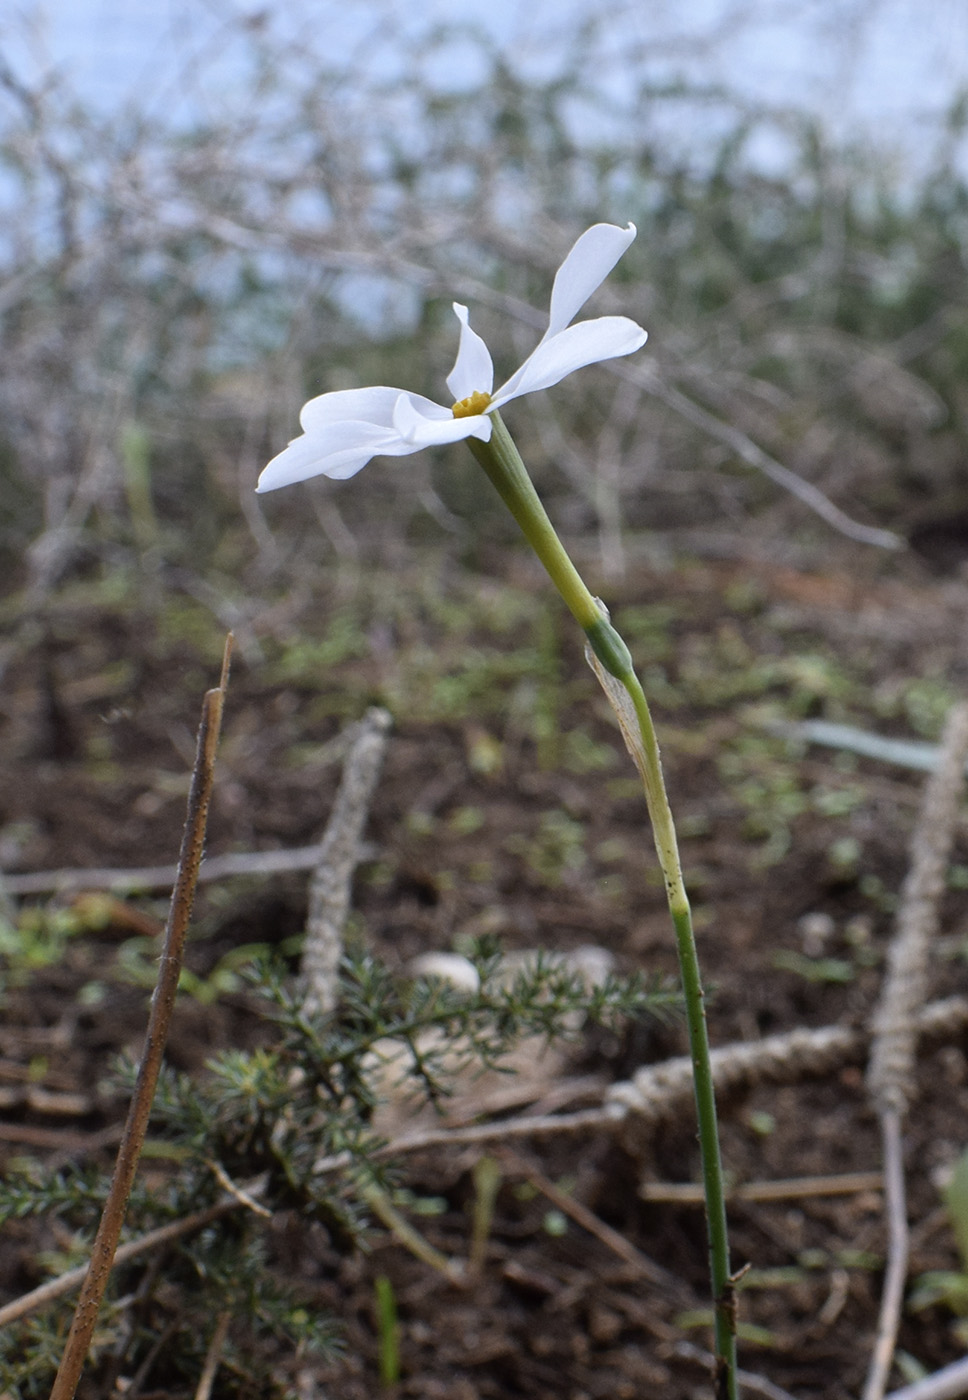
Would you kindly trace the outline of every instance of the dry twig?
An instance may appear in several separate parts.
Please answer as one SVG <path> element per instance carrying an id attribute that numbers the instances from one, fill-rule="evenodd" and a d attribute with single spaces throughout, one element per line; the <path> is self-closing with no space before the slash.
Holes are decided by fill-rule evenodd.
<path id="1" fill-rule="evenodd" d="M 51 1400 L 73 1400 L 92 1336 L 104 1291 L 115 1259 L 126 1207 L 146 1133 L 152 1104 L 178 988 L 184 949 L 203 849 L 208 811 L 214 780 L 214 765 L 228 676 L 232 638 L 230 633 L 226 642 L 219 686 L 205 694 L 176 884 L 172 897 L 158 979 L 152 1000 L 145 1043 L 113 1177 L 68 1337 L 51 1394 Z"/>
<path id="2" fill-rule="evenodd" d="M 195 1393 L 194 1400 L 210 1400 L 214 1382 L 231 1319 L 229 1311 L 223 1311 L 219 1315 L 207 1350 L 203 1367 Z"/>
<path id="3" fill-rule="evenodd" d="M 930 945 L 937 931 L 938 915 L 964 784 L 965 761 L 968 756 L 968 703 L 953 707 L 945 727 L 938 766 L 926 785 L 922 811 L 913 836 L 909 874 L 904 881 L 880 1004 L 873 1019 L 873 1040 L 866 1084 L 881 1121 L 885 1183 L 885 1208 L 888 1225 L 888 1258 L 876 1339 L 862 1400 L 882 1400 L 893 1360 L 907 1271 L 909 1247 L 903 1160 L 902 1127 L 914 1084 L 917 1015 L 925 999 Z"/>
<path id="4" fill-rule="evenodd" d="M 856 1172 L 825 1176 L 819 1176 L 741 1183 L 728 1191 L 728 1202 L 740 1201 L 763 1202 L 849 1195 L 873 1190 L 880 1191 L 884 1185 L 881 1172 Z M 703 1201 L 702 1188 L 698 1182 L 647 1182 L 640 1186 L 639 1193 L 642 1198 L 651 1202 L 701 1205 Z"/>
<path id="5" fill-rule="evenodd" d="M 626 1237 L 602 1220 L 584 1204 L 558 1187 L 541 1172 L 514 1156 L 508 1156 L 507 1163 L 510 1170 L 525 1177 L 529 1183 L 582 1229 L 596 1238 L 636 1271 L 643 1278 L 666 1292 L 667 1296 L 678 1301 L 680 1306 L 695 1307 L 695 1298 L 680 1278 L 667 1270 L 637 1249 Z"/>
<path id="6" fill-rule="evenodd" d="M 939 1371 L 888 1395 L 886 1400 L 954 1400 L 968 1393 L 968 1356 L 943 1368 Z"/>
<path id="7" fill-rule="evenodd" d="M 791 1394 L 763 1377 L 740 1368 L 737 1372 L 737 1379 L 743 1390 L 764 1397 L 764 1400 L 795 1400 Z M 711 1353 L 693 1343 L 685 1341 L 678 1341 L 673 1348 L 674 1353 L 678 1356 L 694 1361 L 708 1369 L 715 1359 Z"/>
<path id="8" fill-rule="evenodd" d="M 177 864 L 133 868 L 65 868 L 58 870 L 0 874 L 0 896 L 19 897 L 104 889 L 121 892 L 171 888 L 178 875 Z M 196 881 L 200 884 L 218 881 L 228 878 L 294 873 L 315 869 L 321 861 L 322 845 L 314 844 L 309 846 L 289 849 L 231 853 L 203 858 Z M 314 753 L 313 764 L 319 766 L 340 761 L 354 745 L 367 721 L 366 717 L 358 723 L 349 725 Z"/>
<path id="9" fill-rule="evenodd" d="M 811 1030 L 800 1029 L 749 1042 L 741 1042 L 714 1050 L 711 1058 L 716 1091 L 722 1095 L 748 1090 L 761 1083 L 794 1083 L 801 1079 L 821 1077 L 846 1065 L 863 1062 L 871 1032 L 865 1027 L 834 1025 Z M 691 1095 L 691 1061 L 686 1055 L 638 1070 L 630 1080 L 614 1084 L 607 1094 L 607 1103 L 628 1109 L 630 1127 L 646 1129 L 682 1111 Z M 914 1017 L 918 1036 L 931 1040 L 944 1040 L 960 1033 L 968 1023 L 968 998 L 954 997 L 927 1004 Z"/>
<path id="10" fill-rule="evenodd" d="M 0 875 L 3 892 L 16 897 L 72 892 L 80 890 L 147 891 L 171 886 L 177 877 L 178 869 L 175 865 L 133 868 L 110 868 L 66 869 L 18 874 Z M 320 859 L 322 846 L 315 844 L 307 847 L 228 854 L 205 858 L 199 871 L 197 883 L 202 884 L 233 877 L 254 876 L 298 872 L 316 868 Z"/>
<path id="11" fill-rule="evenodd" d="M 450 1148 L 591 1131 L 617 1131 L 634 1115 L 647 1127 L 692 1107 L 688 1058 L 639 1071 L 634 1081 L 614 1085 L 602 1106 L 566 1114 L 519 1118 L 452 1129 L 435 1129 L 405 1134 L 389 1142 L 377 1155 L 382 1159 L 438 1148 Z M 825 1027 L 714 1051 L 713 1066 L 718 1088 L 739 1088 L 764 1080 L 790 1082 L 836 1070 L 846 1063 L 857 1063 L 864 1055 L 868 1034 L 861 1028 Z M 214 1206 L 164 1226 L 118 1248 L 116 1256 L 119 1263 L 195 1231 L 260 1196 L 265 1183 L 257 1183 Z M 919 1035 L 927 1041 L 945 1041 L 962 1033 L 968 1025 L 968 998 L 957 997 L 927 1004 L 916 1017 Z M 0 1328 L 19 1320 L 76 1288 L 84 1280 L 85 1268 L 69 1271 L 0 1308 Z M 320 1174 L 340 1170 L 348 1163 L 345 1153 L 319 1160 L 314 1168 Z M 763 1049 L 764 1066 L 758 1066 L 757 1051 Z M 818 1054 L 811 1054 L 811 1040 L 818 1042 Z"/>
<path id="12" fill-rule="evenodd" d="M 342 955 L 344 927 L 349 910 L 353 875 L 360 858 L 360 842 L 384 755 L 391 718 L 386 710 L 375 706 L 366 712 L 345 761 L 342 779 L 325 832 L 310 887 L 306 937 L 300 966 L 305 984 L 304 1010 L 309 1014 L 331 1011 L 336 1004 L 339 968 Z"/>
<path id="13" fill-rule="evenodd" d="M 910 865 L 902 890 L 880 1003 L 873 1017 L 873 1038 L 867 1080 L 870 1093 L 879 1112 L 892 1108 L 904 1115 L 913 1087 L 917 1014 L 923 1004 L 926 988 L 930 945 L 938 926 L 938 905 L 945 888 L 945 880 L 964 783 L 965 758 L 968 753 L 968 703 L 953 708 L 944 732 L 937 768 L 926 784 L 923 804 L 912 842 Z"/>
<path id="14" fill-rule="evenodd" d="M 632 383 L 636 383 L 702 432 L 724 444 L 742 460 L 798 499 L 839 533 L 857 542 L 896 551 L 904 547 L 904 538 L 890 531 L 866 525 L 851 518 L 812 483 L 799 476 L 762 449 L 741 429 L 715 415 L 663 379 L 654 369 L 614 362 L 607 366 L 611 373 Z"/>
<path id="15" fill-rule="evenodd" d="M 124 1263 L 143 1254 L 203 1229 L 216 1220 L 242 1207 L 243 1203 L 238 1197 L 232 1196 L 214 1205 L 164 1225 L 118 1247 L 114 1257 L 115 1266 Z M 80 1266 L 59 1275 L 0 1308 L 0 1328 L 6 1327 L 72 1292 L 82 1284 L 88 1271 L 88 1266 Z M 265 1187 L 263 1183 L 248 1187 L 248 1194 L 252 1196 Z"/>

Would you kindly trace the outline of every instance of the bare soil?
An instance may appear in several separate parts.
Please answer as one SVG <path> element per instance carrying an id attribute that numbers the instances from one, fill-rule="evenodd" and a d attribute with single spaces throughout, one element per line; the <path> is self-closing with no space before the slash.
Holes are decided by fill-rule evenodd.
<path id="1" fill-rule="evenodd" d="M 208 853 L 298 847 L 318 840 L 339 773 L 324 746 L 372 701 L 385 703 L 396 718 L 356 886 L 355 914 L 370 946 L 393 966 L 486 928 L 511 948 L 604 946 L 623 968 L 675 975 L 673 943 L 640 801 L 614 728 L 566 620 L 523 563 L 499 563 L 510 585 L 429 576 L 360 605 L 361 644 L 334 645 L 331 621 L 347 604 L 334 582 L 296 606 L 268 605 L 243 626 L 227 711 Z M 876 1001 L 924 775 L 778 736 L 772 724 L 820 716 L 903 737 L 936 737 L 947 703 L 965 689 L 968 586 L 904 561 L 860 577 L 856 561 L 814 572 L 748 560 L 637 567 L 610 599 L 651 691 L 699 929 L 712 1039 L 717 1046 L 802 1026 L 864 1022 Z M 323 1230 L 280 1218 L 267 1225 L 274 1260 L 344 1328 L 345 1352 L 335 1363 L 279 1358 L 279 1378 L 307 1397 L 574 1400 L 709 1396 L 705 1227 L 696 1204 L 644 1199 L 640 1189 L 698 1181 L 694 1123 L 687 1117 L 633 1138 L 602 1132 L 496 1145 L 502 1180 L 482 1269 L 461 1289 L 379 1233 L 367 1253 L 341 1254 Z M 52 600 L 41 637 L 13 652 L 0 701 L 0 863 L 7 872 L 165 864 L 177 853 L 199 697 L 217 675 L 218 628 L 211 620 L 106 601 L 90 588 Z M 124 979 L 122 950 L 156 930 L 165 907 L 158 894 L 117 901 L 37 973 L 8 975 L 0 1027 L 0 1156 L 108 1163 L 124 1104 L 96 1090 L 117 1051 L 139 1047 L 147 990 Z M 844 1400 L 859 1393 L 874 1336 L 885 1246 L 881 1193 L 871 1182 L 843 1192 L 731 1204 L 733 1264 L 751 1267 L 740 1300 L 743 1366 L 802 1400 Z M 879 1171 L 881 1148 L 860 1065 L 847 1064 L 822 1079 L 760 1088 L 721 1105 L 724 1160 L 736 1185 Z M 960 1265 L 939 1192 L 940 1174 L 966 1146 L 968 1079 L 964 1042 L 926 1050 L 906 1134 L 913 1276 Z M 204 980 L 243 942 L 277 943 L 299 932 L 306 912 L 305 874 L 204 886 L 188 966 Z M 468 1257 L 476 1150 L 464 1146 L 407 1160 L 409 1187 L 442 1203 L 419 1227 L 448 1256 Z M 600 1103 L 605 1084 L 685 1049 L 680 1022 L 588 1037 L 567 1069 L 577 1083 L 566 1109 Z M 186 996 L 177 1014 L 170 1061 L 199 1073 L 214 1050 L 261 1036 L 245 994 L 231 991 L 209 1002 Z M 964 992 L 968 921 L 968 829 L 960 829 L 929 994 Z M 910 1365 L 933 1370 L 962 1354 L 950 1311 L 940 1306 L 904 1316 L 899 1343 Z M 46 1276 L 37 1252 L 57 1238 L 24 1222 L 0 1241 L 0 1301 L 13 1298 Z M 401 1377 L 393 1391 L 380 1390 L 373 1279 L 390 1278 L 399 1308 Z M 657 1286 L 605 1231 L 598 1237 L 559 1210 L 548 1181 L 676 1280 Z M 244 1382 L 222 1367 L 213 1394 L 245 1393 Z M 77 897 L 49 895 L 26 905 L 78 910 Z M 150 1374 L 127 1397 L 159 1393 Z M 308 636 L 330 645 L 298 660 Z"/>

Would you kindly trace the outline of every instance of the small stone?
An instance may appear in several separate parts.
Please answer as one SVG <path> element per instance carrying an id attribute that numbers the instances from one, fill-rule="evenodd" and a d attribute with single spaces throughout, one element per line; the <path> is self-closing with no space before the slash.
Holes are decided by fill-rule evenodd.
<path id="1" fill-rule="evenodd" d="M 825 952 L 827 943 L 836 931 L 836 923 L 830 915 L 820 911 L 814 911 L 804 915 L 798 920 L 797 928 L 801 941 L 804 954 L 809 957 L 821 957 Z"/>
<path id="2" fill-rule="evenodd" d="M 472 995 L 479 991 L 480 981 L 477 969 L 468 959 L 460 955 L 446 952 L 427 952 L 412 959 L 408 966 L 408 972 L 414 977 L 437 978 L 450 983 L 459 990 L 464 991 Z"/>

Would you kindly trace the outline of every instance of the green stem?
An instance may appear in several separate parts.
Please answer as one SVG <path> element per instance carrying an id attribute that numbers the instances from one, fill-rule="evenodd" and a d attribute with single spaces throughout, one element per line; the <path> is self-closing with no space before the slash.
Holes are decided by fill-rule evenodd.
<path id="1" fill-rule="evenodd" d="M 473 454 L 497 490 L 580 626 L 586 631 L 601 621 L 600 610 L 563 547 L 548 517 L 513 441 L 499 414 L 495 412 L 490 415 L 493 435 L 487 444 L 473 437 L 466 440 Z"/>
<path id="2" fill-rule="evenodd" d="M 634 671 L 621 680 L 632 702 L 638 719 L 646 763 L 644 782 L 656 847 L 665 880 L 671 917 L 674 926 L 686 1011 L 698 1125 L 706 1214 L 714 1313 L 717 1395 L 737 1400 L 735 1320 L 735 1304 L 730 1265 L 725 1193 L 703 987 L 689 903 L 683 881 L 674 823 L 661 768 L 657 739 L 647 699 Z"/>
<path id="3" fill-rule="evenodd" d="M 692 1064 L 706 1209 L 714 1315 L 717 1400 L 737 1400 L 734 1296 L 730 1271 L 724 1186 L 702 983 L 688 897 L 684 885 L 673 818 L 662 773 L 658 743 L 647 700 L 625 644 L 584 583 L 557 536 L 512 439 L 499 415 L 493 412 L 491 441 L 467 440 L 469 447 L 504 501 L 588 639 L 591 648 L 606 671 L 620 683 L 631 701 L 639 733 L 635 746 L 674 929 L 683 987 Z"/>

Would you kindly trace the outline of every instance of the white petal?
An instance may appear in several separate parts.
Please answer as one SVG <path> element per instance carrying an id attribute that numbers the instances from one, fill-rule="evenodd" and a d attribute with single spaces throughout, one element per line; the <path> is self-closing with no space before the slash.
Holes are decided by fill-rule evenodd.
<path id="1" fill-rule="evenodd" d="M 392 426 L 394 406 L 402 391 L 395 388 L 379 386 L 331 392 L 312 399 L 303 406 L 300 413 L 300 424 L 305 432 L 310 433 L 338 422 L 366 422 L 388 428 Z"/>
<path id="2" fill-rule="evenodd" d="M 436 415 L 432 419 L 420 412 L 413 402 L 413 396 L 401 395 L 394 410 L 394 428 L 402 440 L 409 444 L 408 451 L 415 451 L 427 446 L 444 444 L 462 440 L 472 436 L 486 441 L 490 438 L 492 426 L 489 416 L 480 414 L 456 419 L 450 411 L 442 418 Z"/>
<path id="3" fill-rule="evenodd" d="M 418 394 L 407 391 L 402 394 L 398 394 L 398 399 L 394 407 L 393 421 L 396 422 L 399 409 L 399 403 L 401 396 L 421 417 L 450 422 L 454 418 L 451 407 L 445 407 Z"/>
<path id="4" fill-rule="evenodd" d="M 555 278 L 551 298 L 549 327 L 544 338 L 549 339 L 568 326 L 591 295 L 602 283 L 636 237 L 636 226 L 630 222 L 626 229 L 604 223 L 595 225 L 580 236 L 559 268 Z"/>
<path id="5" fill-rule="evenodd" d="M 418 450 L 416 446 L 405 443 L 393 429 L 371 423 L 343 421 L 303 435 L 293 441 L 265 467 L 259 478 L 256 490 L 261 493 L 321 475 L 341 480 L 353 476 L 375 455 L 400 455 Z"/>
<path id="6" fill-rule="evenodd" d="M 461 324 L 459 348 L 455 364 L 445 383 L 457 403 L 476 392 L 490 394 L 493 386 L 493 366 L 490 354 L 484 341 L 470 328 L 467 307 L 454 302 L 454 310 Z"/>
<path id="7" fill-rule="evenodd" d="M 586 321 L 567 327 L 557 335 L 541 342 L 520 368 L 494 396 L 492 407 L 499 408 L 511 399 L 555 385 L 575 370 L 593 363 L 633 353 L 645 343 L 648 334 L 633 321 L 624 317 L 604 317 Z"/>

